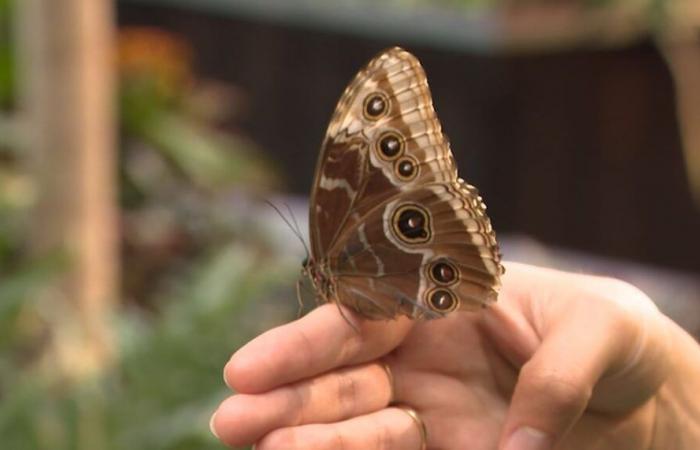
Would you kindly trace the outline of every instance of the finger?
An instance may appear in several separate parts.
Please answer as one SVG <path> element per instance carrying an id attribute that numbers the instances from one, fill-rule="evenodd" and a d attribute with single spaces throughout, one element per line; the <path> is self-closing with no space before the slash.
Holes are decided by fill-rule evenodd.
<path id="1" fill-rule="evenodd" d="M 290 450 L 335 450 L 339 449 L 348 450 L 382 449 L 387 450 L 420 450 L 422 446 L 422 437 L 420 429 L 414 420 L 404 411 L 398 408 L 388 408 L 377 412 L 333 424 L 317 425 L 307 425 L 296 427 L 279 429 L 269 434 L 256 444 L 256 450 L 277 450 L 281 449 Z"/>
<path id="2" fill-rule="evenodd" d="M 241 393 L 260 393 L 282 385 L 316 375 L 338 367 L 371 361 L 391 351 L 400 343 L 411 328 L 412 321 L 405 317 L 387 321 L 366 321 L 346 308 L 340 313 L 337 304 L 325 304 L 301 319 L 266 332 L 236 352 L 224 368 L 224 378 L 229 386 Z M 347 317 L 349 324 L 343 316 Z"/>
<path id="3" fill-rule="evenodd" d="M 499 448 L 507 450 L 529 449 L 536 450 L 549 450 L 562 438 L 579 418 L 588 405 L 594 387 L 605 371 L 612 367 L 623 351 L 622 342 L 627 341 L 628 330 L 624 329 L 617 313 L 608 308 L 606 304 L 597 305 L 593 297 L 590 303 L 569 304 L 567 314 L 559 317 L 557 321 L 546 324 L 542 342 L 530 359 L 521 368 L 512 398 Z"/>
<path id="4" fill-rule="evenodd" d="M 282 387 L 266 393 L 254 395 L 241 394 L 233 396 L 222 403 L 216 412 L 211 424 L 216 434 L 225 443 L 232 446 L 250 445 L 275 429 L 314 423 L 331 423 L 380 410 L 390 403 L 392 390 L 390 376 L 381 363 L 372 363 L 331 372 L 317 378 Z"/>

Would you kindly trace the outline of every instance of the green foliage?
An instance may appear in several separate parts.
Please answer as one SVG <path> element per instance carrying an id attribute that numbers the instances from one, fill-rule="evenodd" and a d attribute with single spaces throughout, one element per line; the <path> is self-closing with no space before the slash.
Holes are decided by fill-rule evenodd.
<path id="1" fill-rule="evenodd" d="M 251 143 L 239 137 L 202 128 L 199 124 L 190 121 L 177 114 L 162 113 L 152 119 L 147 130 L 143 131 L 143 137 L 160 150 L 162 155 L 179 168 L 195 185 L 203 188 L 218 187 L 232 182 L 245 185 L 269 186 L 275 183 L 275 174 L 269 166 L 255 162 L 251 156 L 253 152 Z M 227 154 L 221 149 L 232 148 L 239 150 Z"/>
<path id="2" fill-rule="evenodd" d="M 232 89 L 205 81 L 195 82 L 189 66 L 189 47 L 175 36 L 150 28 L 135 28 L 124 31 L 120 40 L 120 88 L 119 92 L 120 120 L 124 143 L 123 156 L 128 157 L 137 152 L 156 152 L 170 167 L 172 175 L 177 175 L 184 186 L 210 192 L 234 187 L 259 190 L 276 186 L 278 179 L 277 171 L 253 142 L 240 135 L 219 131 L 218 124 L 236 119 L 230 111 L 238 100 Z M 122 184 L 136 188 L 127 166 Z"/>
<path id="3" fill-rule="evenodd" d="M 208 431 L 208 420 L 215 407 L 228 394 L 221 377 L 222 367 L 232 351 L 257 332 L 262 321 L 255 319 L 255 309 L 248 309 L 251 301 L 259 299 L 280 283 L 288 283 L 291 273 L 288 268 L 267 260 L 251 248 L 238 244 L 232 244 L 209 257 L 186 282 L 174 289 L 178 292 L 168 296 L 169 307 L 148 326 L 133 317 L 120 325 L 124 353 L 122 365 L 113 380 L 111 394 L 117 394 L 119 402 L 110 404 L 110 425 L 114 433 L 114 448 L 174 449 L 195 448 L 220 448 Z M 280 320 L 287 320 L 290 311 L 283 308 Z M 263 263 L 266 271 L 258 270 Z"/>
<path id="4" fill-rule="evenodd" d="M 272 288 L 289 281 L 291 272 L 286 268 L 265 259 L 254 251 L 239 244 L 233 244 L 212 256 L 175 298 L 182 296 L 186 301 L 175 301 L 153 326 L 135 329 L 133 320 L 122 328 L 122 335 L 128 343 L 119 379 L 128 381 L 128 389 L 121 394 L 120 411 L 114 410 L 115 429 L 121 430 L 116 436 L 119 448 L 173 449 L 183 448 L 217 448 L 208 430 L 208 420 L 214 408 L 227 394 L 221 378 L 222 366 L 232 351 L 259 330 L 260 321 L 255 316 L 255 309 L 247 310 L 250 300 L 258 299 Z M 286 320 L 289 316 L 289 309 L 282 308 L 282 316 L 276 320 Z M 264 264 L 266 271 L 258 270 Z"/>
<path id="5" fill-rule="evenodd" d="M 0 0 L 0 110 L 7 109 L 13 104 L 14 84 L 13 48 L 13 43 L 10 20 L 12 15 L 11 0 Z"/>
<path id="6" fill-rule="evenodd" d="M 252 301 L 261 301 L 277 288 L 290 285 L 296 269 L 253 246 L 232 243 L 209 254 L 160 296 L 160 312 L 148 316 L 141 310 L 122 311 L 114 318 L 120 352 L 119 365 L 93 379 L 68 384 L 49 371 L 38 370 L 17 372 L 6 360 L 0 363 L 2 401 L 0 405 L 0 435 L 3 439 L 3 448 L 47 450 L 89 449 L 94 450 L 141 449 L 147 450 L 222 449 L 208 429 L 208 419 L 220 401 L 229 395 L 221 377 L 223 365 L 232 351 L 269 324 L 287 321 L 293 313 L 294 301 L 281 303 L 262 321 Z M 0 318 L 0 327 L 8 323 L 4 313 Z"/>

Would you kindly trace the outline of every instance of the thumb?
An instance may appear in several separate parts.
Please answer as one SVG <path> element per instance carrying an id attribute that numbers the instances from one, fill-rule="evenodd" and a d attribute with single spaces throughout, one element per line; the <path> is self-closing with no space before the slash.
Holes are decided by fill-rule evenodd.
<path id="1" fill-rule="evenodd" d="M 522 308 L 537 337 L 508 360 L 515 364 L 522 363 L 500 439 L 498 450 L 549 450 L 559 444 L 587 409 L 598 413 L 621 415 L 645 403 L 658 389 L 670 372 L 668 321 L 661 315 L 648 297 L 631 285 L 611 279 L 564 273 L 511 264 L 510 278 L 504 285 L 505 298 Z M 514 344 L 506 342 L 505 348 Z"/>
<path id="2" fill-rule="evenodd" d="M 588 405 L 595 385 L 608 367 L 612 357 L 612 347 L 602 337 L 608 335 L 601 330 L 577 329 L 575 323 L 561 324 L 557 329 L 551 330 L 544 336 L 541 344 L 529 360 L 521 368 L 511 401 L 499 447 L 502 450 L 550 450 L 559 442 L 579 419 Z"/>

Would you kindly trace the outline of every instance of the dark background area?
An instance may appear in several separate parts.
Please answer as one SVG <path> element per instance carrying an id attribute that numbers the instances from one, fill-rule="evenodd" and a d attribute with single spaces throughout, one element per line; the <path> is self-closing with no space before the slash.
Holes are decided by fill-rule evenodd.
<path id="1" fill-rule="evenodd" d="M 685 172 L 675 110 L 672 80 L 664 62 L 651 41 L 643 41 L 621 48 L 606 50 L 572 50 L 546 54 L 513 56 L 481 54 L 412 45 L 404 46 L 419 57 L 427 72 L 437 110 L 464 177 L 481 189 L 498 233 L 526 233 L 546 243 L 608 256 L 700 272 L 700 237 L 700 211 L 692 204 Z M 302 27 L 268 23 L 174 8 L 121 3 L 118 10 L 119 24 L 157 26 L 188 38 L 195 50 L 197 68 L 203 76 L 237 84 L 247 95 L 247 108 L 243 124 L 247 132 L 273 156 L 287 177 L 288 186 L 294 193 L 308 194 L 320 142 L 338 97 L 355 72 L 380 49 L 402 43 Z"/>

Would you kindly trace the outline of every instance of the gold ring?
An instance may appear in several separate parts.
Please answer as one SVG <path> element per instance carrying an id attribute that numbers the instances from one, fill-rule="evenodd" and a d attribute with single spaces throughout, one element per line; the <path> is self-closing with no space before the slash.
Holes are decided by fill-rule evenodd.
<path id="1" fill-rule="evenodd" d="M 388 381 L 390 389 L 389 405 L 390 404 L 395 400 L 395 395 L 394 380 L 393 373 L 390 367 L 387 363 L 383 363 L 381 364 L 387 376 Z"/>
<path id="2" fill-rule="evenodd" d="M 427 430 L 425 424 L 418 414 L 413 408 L 406 406 L 402 405 L 398 405 L 397 408 L 403 411 L 410 416 L 417 426 L 418 426 L 421 438 L 421 445 L 420 450 L 427 450 Z"/>

